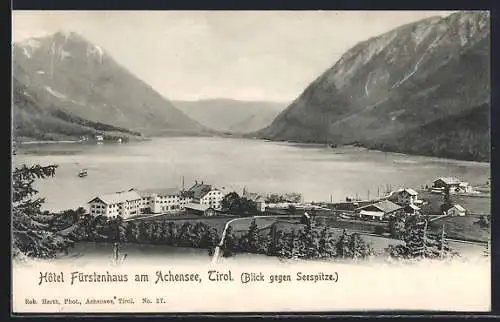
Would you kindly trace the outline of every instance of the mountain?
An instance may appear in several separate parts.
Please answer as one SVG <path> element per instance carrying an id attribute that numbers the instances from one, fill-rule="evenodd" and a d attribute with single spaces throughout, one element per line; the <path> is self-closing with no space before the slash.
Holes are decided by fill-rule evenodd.
<path id="1" fill-rule="evenodd" d="M 458 12 L 445 17 L 433 17 L 402 26 L 386 33 L 359 43 L 349 50 L 330 68 L 306 88 L 302 94 L 267 127 L 254 134 L 259 137 L 274 140 L 343 144 L 356 143 L 366 147 L 406 153 L 422 154 L 461 159 L 489 161 L 489 148 L 485 148 L 484 139 L 489 139 L 489 123 L 484 113 L 490 106 L 490 22 L 488 12 Z M 450 134 L 463 138 L 463 140 L 446 138 Z M 438 144 L 435 140 L 436 136 L 442 137 Z M 468 113 L 478 117 L 467 118 Z"/>
<path id="2" fill-rule="evenodd" d="M 208 99 L 196 101 L 171 101 L 174 105 L 193 119 L 206 126 L 212 129 L 223 132 L 240 133 L 252 132 L 267 126 L 271 123 L 274 119 L 287 105 L 286 103 L 271 102 L 265 101 L 242 101 L 230 99 Z"/>
<path id="3" fill-rule="evenodd" d="M 56 140 L 73 139 L 76 137 L 84 136 L 91 137 L 98 134 L 104 135 L 106 139 L 115 139 L 120 138 L 124 139 L 137 138 L 142 135 L 137 132 L 103 123 L 86 120 L 67 113 L 62 110 L 54 108 L 44 108 L 40 107 L 34 93 L 29 89 L 14 78 L 13 81 L 13 133 L 15 138 L 20 141 L 36 139 L 37 140 Z"/>
<path id="4" fill-rule="evenodd" d="M 207 132 L 207 129 L 181 112 L 146 83 L 139 79 L 118 63 L 100 47 L 92 44 L 78 34 L 59 32 L 50 36 L 30 39 L 13 45 L 13 88 L 18 101 L 14 106 L 14 125 L 18 132 L 36 130 L 32 135 L 47 128 L 58 132 L 58 127 L 52 126 L 56 123 L 64 127 L 63 135 L 75 136 L 80 133 L 71 133 L 70 127 L 79 128 L 86 122 L 84 127 L 91 128 L 98 124 L 108 125 L 118 130 L 122 129 L 131 133 L 139 133 L 147 136 L 177 134 L 197 134 Z M 28 106 L 21 104 L 26 101 L 30 102 Z"/>

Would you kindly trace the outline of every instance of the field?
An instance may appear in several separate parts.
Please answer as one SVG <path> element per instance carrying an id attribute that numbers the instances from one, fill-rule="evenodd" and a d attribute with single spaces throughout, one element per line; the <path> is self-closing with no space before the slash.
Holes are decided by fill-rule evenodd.
<path id="1" fill-rule="evenodd" d="M 445 224 L 445 231 L 448 238 L 455 239 L 465 240 L 470 241 L 475 241 L 486 242 L 489 240 L 491 233 L 490 227 L 485 228 L 480 226 L 478 222 L 481 216 L 464 216 L 462 217 L 446 217 L 435 221 L 430 224 L 429 229 L 433 232 L 437 233 L 441 233 L 442 225 Z"/>
<path id="2" fill-rule="evenodd" d="M 197 216 L 179 215 L 175 216 L 169 215 L 163 216 L 157 216 L 149 218 L 143 218 L 136 220 L 136 222 L 143 221 L 160 221 L 173 222 L 177 224 L 177 225 L 181 225 L 187 222 L 194 224 L 201 222 L 215 228 L 221 234 L 225 226 L 228 221 L 234 218 L 229 216 L 223 216 L 203 217 Z M 243 218 L 236 221 L 231 224 L 234 233 L 238 234 L 247 231 L 253 219 L 254 218 Z M 256 223 L 258 228 L 261 229 L 266 228 L 276 221 L 276 219 L 270 218 L 255 218 Z"/>
<path id="3" fill-rule="evenodd" d="M 390 245 L 402 244 L 403 242 L 399 240 L 379 236 L 375 236 L 368 234 L 360 233 L 362 237 L 374 250 L 376 255 L 381 255 L 385 254 L 385 249 Z M 287 232 L 294 230 L 297 231 L 304 228 L 304 225 L 295 222 L 278 220 L 277 229 L 282 231 Z M 329 226 L 328 230 L 333 236 L 336 240 L 340 237 L 343 231 L 343 228 L 333 227 Z M 269 228 L 265 229 L 261 229 L 261 233 L 269 233 Z M 346 232 L 351 233 L 360 231 L 350 230 L 346 228 Z M 316 228 L 322 230 L 323 226 Z"/>
<path id="4" fill-rule="evenodd" d="M 451 195 L 452 202 L 459 204 L 473 214 L 490 215 L 491 213 L 491 197 L 477 197 L 467 196 Z M 440 207 L 443 203 L 443 196 L 439 194 L 433 194 L 429 192 L 425 191 L 419 191 L 419 198 L 429 202 L 429 205 L 422 206 L 422 210 L 435 214 L 440 212 Z"/>

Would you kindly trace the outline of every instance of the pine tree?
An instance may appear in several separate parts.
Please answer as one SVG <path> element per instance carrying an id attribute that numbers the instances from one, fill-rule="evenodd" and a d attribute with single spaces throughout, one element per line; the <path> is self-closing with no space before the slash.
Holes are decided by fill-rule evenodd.
<path id="1" fill-rule="evenodd" d="M 373 255 L 373 251 L 369 244 L 368 244 L 361 238 L 360 234 L 356 233 L 350 234 L 349 247 L 352 259 L 364 259 L 369 257 Z"/>
<path id="2" fill-rule="evenodd" d="M 232 231 L 232 227 L 228 225 L 224 239 L 222 248 L 224 257 L 229 257 L 233 255 L 233 251 L 235 248 L 235 238 Z"/>
<path id="3" fill-rule="evenodd" d="M 349 237 L 345 229 L 344 229 L 342 234 L 336 244 L 336 249 L 337 257 L 343 258 L 347 258 L 350 257 L 349 242 Z"/>
<path id="4" fill-rule="evenodd" d="M 311 221 L 307 221 L 307 222 L 303 231 L 301 231 L 300 238 L 300 257 L 307 258 L 317 258 L 319 255 L 319 246 L 318 244 L 319 238 L 316 233 L 317 232 L 312 229 L 312 225 Z"/>
<path id="5" fill-rule="evenodd" d="M 334 248 L 332 244 L 332 237 L 326 226 L 325 225 L 321 232 L 319 237 L 318 250 L 318 256 L 321 258 L 329 258 L 333 256 L 334 254 Z"/>
<path id="6" fill-rule="evenodd" d="M 277 228 L 277 222 L 275 222 L 270 226 L 269 241 L 267 251 L 266 253 L 269 255 L 277 255 L 279 242 L 279 238 L 278 240 L 279 234 Z"/>
<path id="7" fill-rule="evenodd" d="M 140 221 L 138 227 L 138 237 L 137 239 L 139 243 L 143 243 L 148 241 L 149 240 L 147 234 L 148 234 L 147 227 L 147 222 L 143 221 Z"/>
<path id="8" fill-rule="evenodd" d="M 177 227 L 174 222 L 169 222 L 168 225 L 168 234 L 167 243 L 168 245 L 177 246 Z"/>
<path id="9" fill-rule="evenodd" d="M 111 221 L 111 226 L 113 227 L 114 233 L 113 231 L 114 237 L 114 241 L 119 242 L 126 242 L 127 240 L 127 234 L 126 236 L 127 227 L 128 223 L 124 221 L 122 217 L 118 216 Z"/>
<path id="10" fill-rule="evenodd" d="M 137 224 L 133 221 L 127 225 L 125 235 L 126 233 L 126 238 L 127 242 L 137 242 Z"/>
<path id="11" fill-rule="evenodd" d="M 55 232 L 50 231 L 47 223 L 43 223 L 40 219 L 41 211 L 41 207 L 45 201 L 44 198 L 36 197 L 38 192 L 33 186 L 36 180 L 55 176 L 56 165 L 43 166 L 37 165 L 29 167 L 24 164 L 21 168 L 15 168 L 13 173 L 12 214 L 12 226 L 13 238 L 12 249 L 14 257 L 19 257 L 24 255 L 30 257 L 47 258 L 54 257 L 58 251 L 64 250 L 73 245 L 74 241 Z"/>
<path id="12" fill-rule="evenodd" d="M 257 224 L 255 219 L 253 219 L 249 227 L 248 234 L 247 232 L 248 244 L 248 251 L 253 252 L 257 252 L 259 248 L 259 233 Z"/>

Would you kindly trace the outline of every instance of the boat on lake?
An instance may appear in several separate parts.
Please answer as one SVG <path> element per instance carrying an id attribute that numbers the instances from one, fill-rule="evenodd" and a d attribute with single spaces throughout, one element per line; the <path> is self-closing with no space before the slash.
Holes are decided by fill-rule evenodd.
<path id="1" fill-rule="evenodd" d="M 80 177 L 86 177 L 88 174 L 87 169 L 84 169 L 80 170 L 80 171 L 78 175 Z"/>

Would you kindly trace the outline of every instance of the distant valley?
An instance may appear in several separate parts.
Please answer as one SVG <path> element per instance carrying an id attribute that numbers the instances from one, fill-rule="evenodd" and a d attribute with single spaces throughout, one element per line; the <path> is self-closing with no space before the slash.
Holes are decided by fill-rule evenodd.
<path id="1" fill-rule="evenodd" d="M 180 110 L 193 119 L 207 127 L 221 132 L 232 133 L 246 133 L 258 130 L 271 124 L 275 117 L 288 106 L 288 103 L 257 101 L 242 101 L 230 99 L 208 99 L 196 101 L 177 101 L 173 100 L 172 103 Z"/>

